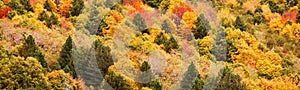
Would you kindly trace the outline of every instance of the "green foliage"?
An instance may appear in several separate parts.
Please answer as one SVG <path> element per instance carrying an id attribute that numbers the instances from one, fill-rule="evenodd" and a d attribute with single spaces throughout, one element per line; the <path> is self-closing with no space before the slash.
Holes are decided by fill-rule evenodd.
<path id="1" fill-rule="evenodd" d="M 165 14 L 167 11 L 170 4 L 170 0 L 162 0 L 161 4 L 160 5 L 161 12 Z"/>
<path id="2" fill-rule="evenodd" d="M 48 21 L 49 18 L 48 13 L 47 15 L 45 11 L 44 11 L 40 13 L 38 17 L 38 20 L 43 21 Z"/>
<path id="3" fill-rule="evenodd" d="M 192 31 L 194 35 L 195 39 L 202 39 L 209 34 L 208 33 L 208 32 L 211 28 L 208 21 L 206 20 L 203 14 L 200 14 L 197 19 L 194 23 L 194 25 L 195 25 L 197 26 L 192 28 L 194 29 Z"/>
<path id="4" fill-rule="evenodd" d="M 202 90 L 204 83 L 202 79 L 201 78 L 200 74 L 198 74 L 194 82 L 194 84 L 191 90 Z"/>
<path id="5" fill-rule="evenodd" d="M 164 20 L 164 21 L 161 27 L 162 29 L 163 30 L 168 33 L 171 33 L 171 28 L 167 20 Z"/>
<path id="6" fill-rule="evenodd" d="M 237 16 L 235 22 L 234 26 L 236 27 L 234 28 L 240 29 L 242 31 L 246 31 L 246 27 L 245 23 L 241 20 L 240 16 Z"/>
<path id="7" fill-rule="evenodd" d="M 99 40 L 97 40 L 93 43 L 95 43 L 96 61 L 97 59 L 98 66 L 101 71 L 101 72 L 104 76 L 108 71 L 109 66 L 113 65 L 114 63 L 112 58 L 111 51 L 110 47 L 106 46 L 104 46 L 102 42 Z"/>
<path id="8" fill-rule="evenodd" d="M 158 8 L 159 7 L 161 2 L 163 1 L 161 0 L 143 0 L 143 2 L 154 8 Z"/>
<path id="9" fill-rule="evenodd" d="M 225 90 L 223 89 L 232 90 L 246 90 L 246 86 L 245 84 L 241 82 L 241 77 L 238 75 L 233 74 L 228 67 L 225 67 L 222 74 L 220 75 L 222 75 L 221 79 L 218 84 L 217 87 L 217 89 L 215 90 Z"/>
<path id="10" fill-rule="evenodd" d="M 106 79 L 107 83 L 111 84 L 109 85 L 116 90 L 131 90 L 132 89 L 128 83 L 126 81 L 121 75 L 116 75 L 115 72 L 111 71 L 110 70 L 106 76 L 105 77 L 105 81 Z"/>
<path id="11" fill-rule="evenodd" d="M 142 32 L 143 33 L 148 33 L 149 35 L 149 31 L 148 31 L 146 23 L 142 16 L 138 13 L 138 14 L 135 15 L 133 22 L 136 26 L 138 31 Z"/>
<path id="12" fill-rule="evenodd" d="M 82 0 L 74 0 L 72 3 L 73 7 L 71 9 L 71 15 L 74 16 L 78 16 L 81 12 L 81 11 L 84 7 L 84 1 Z"/>
<path id="13" fill-rule="evenodd" d="M 37 59 L 41 64 L 43 68 L 48 68 L 48 65 L 44 55 L 42 52 L 43 51 L 40 51 L 38 47 L 35 43 L 35 41 L 33 37 L 31 36 L 33 35 L 29 35 L 26 39 L 21 48 L 19 48 L 19 55 L 26 58 L 31 57 L 33 57 Z"/>
<path id="14" fill-rule="evenodd" d="M 48 11 L 52 11 L 52 7 L 50 5 L 49 0 L 46 0 L 44 4 L 44 9 L 46 9 Z"/>
<path id="15" fill-rule="evenodd" d="M 105 22 L 103 18 L 100 22 L 99 27 L 97 33 L 98 36 L 104 36 L 102 29 L 106 28 L 108 26 Z"/>
<path id="16" fill-rule="evenodd" d="M 199 74 L 197 70 L 195 65 L 193 64 L 195 63 L 191 63 L 188 68 L 186 72 L 184 74 L 183 80 L 181 82 L 181 89 L 185 90 L 189 90 L 193 88 L 193 83 L 194 85 L 193 81 L 194 82 L 198 74 Z"/>
<path id="17" fill-rule="evenodd" d="M 297 6 L 297 5 L 299 1 L 297 0 L 286 0 L 286 6 L 289 7 Z"/>
<path id="18" fill-rule="evenodd" d="M 72 58 L 72 46 L 73 42 L 71 37 L 70 35 L 63 46 L 62 51 L 61 49 L 60 57 L 58 62 L 59 62 L 61 69 L 63 69 L 66 73 L 70 73 L 73 77 L 73 78 L 77 78 L 77 76 L 74 66 Z"/>
<path id="19" fill-rule="evenodd" d="M 150 70 L 151 67 L 147 61 L 145 61 L 142 63 L 142 67 L 141 65 L 140 69 L 143 73 L 144 72 Z"/>
<path id="20" fill-rule="evenodd" d="M 20 0 L 20 4 L 24 6 L 23 7 L 26 11 L 30 12 L 28 11 L 34 12 L 34 10 L 30 2 L 30 0 Z"/>
<path id="21" fill-rule="evenodd" d="M 3 48 L 5 47 L 0 46 L 0 60 L 4 58 L 6 58 L 10 57 L 10 56 L 8 51 Z"/>
<path id="22" fill-rule="evenodd" d="M 11 19 L 15 16 L 16 16 L 17 13 L 14 11 L 10 11 L 8 14 L 8 18 Z"/>
<path id="23" fill-rule="evenodd" d="M 300 14 L 300 10 L 299 8 L 298 13 L 296 19 L 297 19 L 297 23 L 300 23 L 300 16 L 299 12 Z"/>
<path id="24" fill-rule="evenodd" d="M 18 11 L 17 12 L 17 14 L 21 15 L 25 13 L 24 9 L 23 11 L 23 6 L 17 1 L 19 0 L 12 0 L 6 5 L 12 8 L 12 10 Z"/>
<path id="25" fill-rule="evenodd" d="M 178 46 L 177 42 L 173 36 L 172 35 L 170 39 L 166 39 L 168 38 L 164 35 L 165 34 L 161 32 L 159 35 L 157 35 L 154 41 L 154 43 L 158 44 L 159 45 L 163 44 L 165 47 L 165 51 L 169 53 L 170 53 L 172 49 L 178 49 L 179 48 L 179 44 Z"/>
<path id="26" fill-rule="evenodd" d="M 47 24 L 48 27 L 51 28 L 53 24 L 54 25 L 58 25 L 59 24 L 57 16 L 53 13 L 52 13 L 50 17 L 48 17 L 50 18 L 46 20 Z"/>
<path id="27" fill-rule="evenodd" d="M 264 22 L 265 20 L 265 16 L 261 13 L 255 13 L 253 18 L 255 18 L 253 20 L 254 24 L 259 24 Z"/>
<path id="28" fill-rule="evenodd" d="M 145 86 L 148 87 L 153 90 L 162 90 L 163 89 L 162 86 L 158 80 L 153 80 L 155 81 L 152 81 L 146 84 Z"/>
<path id="29" fill-rule="evenodd" d="M 0 82 L 0 89 L 16 90 L 17 89 L 34 89 L 38 90 L 45 89 L 50 89 L 49 84 L 47 81 L 47 79 L 44 75 L 42 69 L 42 67 L 36 59 L 30 57 L 25 60 L 24 58 L 18 57 L 14 57 L 14 56 L 10 58 L 4 58 L 0 60 L 0 77 L 1 75 Z"/>

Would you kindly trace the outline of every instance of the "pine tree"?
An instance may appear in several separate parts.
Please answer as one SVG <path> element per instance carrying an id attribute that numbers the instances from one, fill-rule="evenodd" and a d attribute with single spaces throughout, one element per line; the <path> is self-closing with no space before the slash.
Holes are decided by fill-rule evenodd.
<path id="1" fill-rule="evenodd" d="M 138 31 L 143 32 L 141 33 L 146 33 L 150 34 L 147 28 L 146 22 L 145 21 L 142 16 L 138 13 L 138 14 L 135 15 L 133 22 L 136 26 Z"/>
<path id="2" fill-rule="evenodd" d="M 171 28 L 167 20 L 164 20 L 164 21 L 162 25 L 162 30 L 163 30 L 168 33 L 171 33 Z"/>
<path id="3" fill-rule="evenodd" d="M 151 69 L 151 67 L 147 61 L 144 61 L 141 66 L 140 69 L 143 73 L 140 77 L 139 79 L 144 79 L 144 81 L 148 80 L 152 80 L 154 78 L 154 74 L 153 73 L 150 69 Z M 162 90 L 162 86 L 158 80 L 154 80 L 147 83 L 143 83 L 143 85 L 142 83 L 143 87 L 148 87 L 152 89 L 153 90 Z"/>
<path id="4" fill-rule="evenodd" d="M 20 4 L 24 6 L 23 7 L 26 11 L 30 12 L 28 11 L 34 12 L 34 10 L 30 2 L 30 0 L 20 0 Z"/>
<path id="5" fill-rule="evenodd" d="M 215 90 L 225 90 L 223 89 L 232 90 L 246 90 L 246 85 L 241 82 L 241 77 L 232 73 L 228 67 L 225 67 L 223 71 L 221 79 L 218 84 L 217 87 L 217 89 Z"/>
<path id="6" fill-rule="evenodd" d="M 26 39 L 24 43 L 23 42 L 23 46 L 19 49 L 19 52 L 20 56 L 27 58 L 29 57 L 33 57 L 37 59 L 41 64 L 43 68 L 48 68 L 47 61 L 46 62 L 45 57 L 43 53 L 42 54 L 42 50 L 41 52 L 38 47 L 35 43 L 35 41 L 33 37 L 31 36 L 33 35 L 29 35 Z"/>
<path id="7" fill-rule="evenodd" d="M 96 58 L 98 65 L 98 66 L 101 71 L 102 75 L 103 75 L 107 74 L 109 66 L 113 65 L 114 64 L 111 53 L 110 54 L 111 50 L 110 47 L 106 46 L 104 46 L 102 42 L 99 40 L 97 40 L 93 43 L 95 43 Z"/>
<path id="8" fill-rule="evenodd" d="M 42 21 L 48 21 L 49 15 L 48 17 L 48 13 L 47 15 L 45 11 L 44 11 L 40 13 L 38 17 L 39 20 Z"/>
<path id="9" fill-rule="evenodd" d="M 147 61 L 145 61 L 142 63 L 142 67 L 141 65 L 140 69 L 143 73 L 144 72 L 150 70 L 151 67 Z"/>
<path id="10" fill-rule="evenodd" d="M 83 0 L 74 0 L 72 3 L 73 7 L 71 9 L 71 15 L 73 16 L 77 16 L 82 12 L 80 11 L 84 8 L 84 4 Z"/>
<path id="11" fill-rule="evenodd" d="M 245 23 L 241 20 L 240 16 L 237 16 L 235 22 L 235 26 L 236 28 L 241 30 L 242 31 L 246 31 L 246 27 Z"/>
<path id="12" fill-rule="evenodd" d="M 46 9 L 48 11 L 52 11 L 52 7 L 50 5 L 49 0 L 46 0 L 44 4 L 44 9 Z"/>
<path id="13" fill-rule="evenodd" d="M 163 1 L 161 0 L 143 0 L 143 2 L 154 8 L 158 8 L 159 7 L 161 2 Z"/>
<path id="14" fill-rule="evenodd" d="M 194 82 L 198 74 L 198 72 L 195 65 L 193 64 L 195 63 L 191 63 L 188 68 L 188 69 L 184 74 L 183 80 L 181 82 L 181 89 L 184 90 L 189 90 L 193 88 L 193 83 L 194 85 L 193 81 Z"/>
<path id="15" fill-rule="evenodd" d="M 167 42 L 167 38 L 164 34 L 164 33 L 161 32 L 159 35 L 157 35 L 154 41 L 154 43 L 159 44 L 157 45 L 165 44 Z"/>
<path id="16" fill-rule="evenodd" d="M 170 53 L 172 49 L 178 49 L 179 47 L 178 43 L 177 42 L 173 36 L 171 36 L 171 37 L 167 42 L 166 41 L 164 45 L 165 47 L 165 51 L 169 53 Z"/>
<path id="17" fill-rule="evenodd" d="M 54 13 L 52 13 L 50 17 L 47 19 L 46 20 L 47 26 L 48 28 L 52 28 L 52 25 L 58 25 L 59 24 L 58 19 Z"/>
<path id="18" fill-rule="evenodd" d="M 66 41 L 64 45 L 63 46 L 62 50 L 60 54 L 60 57 L 58 62 L 59 62 L 61 69 L 63 69 L 66 73 L 70 73 L 73 77 L 73 78 L 77 78 L 77 74 L 76 74 L 72 58 L 72 46 L 73 42 L 71 36 L 69 36 Z"/>
<path id="19" fill-rule="evenodd" d="M 208 33 L 208 32 L 211 28 L 208 21 L 206 20 L 205 19 L 204 15 L 202 14 L 200 14 L 197 19 L 197 20 L 193 23 L 197 26 L 192 28 L 193 30 L 192 31 L 194 35 L 195 39 L 202 39 L 209 34 Z"/>
<path id="20" fill-rule="evenodd" d="M 105 80 L 106 80 L 109 85 L 110 83 L 110 86 L 116 90 L 131 90 L 132 89 L 128 83 L 126 81 L 121 75 L 116 75 L 114 71 L 109 71 L 107 75 L 105 76 Z"/>
<path id="21" fill-rule="evenodd" d="M 200 74 L 198 74 L 194 82 L 193 86 L 191 90 L 202 90 L 204 83 L 202 79 L 201 78 Z"/>

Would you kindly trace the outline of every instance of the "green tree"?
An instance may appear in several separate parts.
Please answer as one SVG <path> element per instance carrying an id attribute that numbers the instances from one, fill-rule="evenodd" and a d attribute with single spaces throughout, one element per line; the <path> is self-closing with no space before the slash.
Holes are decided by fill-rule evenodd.
<path id="1" fill-rule="evenodd" d="M 164 47 L 165 45 L 165 52 L 166 50 L 169 54 L 170 53 L 172 49 L 178 49 L 179 47 L 178 43 L 177 42 L 173 36 L 171 36 L 171 38 L 167 41 L 169 42 L 165 42 Z"/>
<path id="2" fill-rule="evenodd" d="M 95 48 L 96 56 L 95 54 L 98 66 L 101 71 L 102 75 L 105 75 L 108 71 L 109 66 L 113 65 L 114 63 L 112 58 L 111 51 L 110 47 L 106 46 L 104 46 L 102 42 L 99 40 L 97 40 L 93 43 L 95 43 Z"/>
<path id="3" fill-rule="evenodd" d="M 146 61 L 144 61 L 140 67 L 140 69 L 143 73 L 140 77 L 139 79 L 144 79 L 145 81 L 148 80 L 152 80 L 154 77 L 154 75 L 152 71 L 150 70 L 151 68 L 150 64 Z M 157 79 L 146 83 L 141 84 L 144 86 L 142 87 L 148 87 L 153 90 L 162 90 L 162 86 L 158 80 Z"/>
<path id="4" fill-rule="evenodd" d="M 109 85 L 110 83 L 110 86 L 116 90 L 131 90 L 132 89 L 128 83 L 126 81 L 121 75 L 116 75 L 114 71 L 109 71 L 107 75 L 105 76 L 105 80 L 106 80 Z"/>
<path id="5" fill-rule="evenodd" d="M 181 82 L 181 89 L 184 90 L 189 90 L 193 88 L 193 83 L 194 85 L 193 81 L 194 82 L 198 74 L 198 72 L 195 65 L 193 64 L 195 63 L 191 63 L 188 68 L 186 72 L 184 74 L 183 80 Z"/>
<path id="6" fill-rule="evenodd" d="M 72 3 L 73 7 L 71 9 L 71 15 L 73 16 L 77 16 L 82 12 L 80 11 L 84 8 L 84 4 L 83 0 L 74 0 Z"/>
<path id="7" fill-rule="evenodd" d="M 225 67 L 223 71 L 221 79 L 218 84 L 217 87 L 217 89 L 215 90 L 225 90 L 223 89 L 232 90 L 246 90 L 246 86 L 245 84 L 241 82 L 241 77 L 238 75 L 233 74 L 228 67 Z"/>
<path id="8" fill-rule="evenodd" d="M 23 9 L 25 9 L 28 13 L 29 11 L 34 12 L 34 10 L 30 2 L 30 0 L 20 0 L 20 4 L 23 5 Z"/>
<path id="9" fill-rule="evenodd" d="M 52 11 L 52 7 L 50 5 L 49 0 L 46 0 L 44 4 L 44 9 L 46 9 L 48 11 Z"/>
<path id="10" fill-rule="evenodd" d="M 246 31 L 246 27 L 245 23 L 241 20 L 240 16 L 237 16 L 235 22 L 234 26 L 236 27 L 234 28 L 240 29 L 242 31 Z"/>
<path id="11" fill-rule="evenodd" d="M 161 0 L 144 0 L 142 1 L 152 7 L 157 8 L 159 7 L 161 2 L 163 1 Z"/>
<path id="12" fill-rule="evenodd" d="M 145 61 L 142 63 L 142 67 L 141 65 L 140 69 L 143 73 L 144 72 L 150 70 L 151 67 L 147 61 Z"/>
<path id="13" fill-rule="evenodd" d="M 138 14 L 135 15 L 133 22 L 136 26 L 138 31 L 143 32 L 141 33 L 146 33 L 150 34 L 148 29 L 147 28 L 146 22 L 145 21 L 142 16 L 138 13 Z"/>
<path id="14" fill-rule="evenodd" d="M 46 20 L 48 29 L 49 28 L 51 28 L 53 24 L 54 25 L 58 25 L 59 24 L 57 16 L 53 13 L 52 13 L 50 17 L 47 19 Z"/>
<path id="15" fill-rule="evenodd" d="M 168 33 L 171 33 L 171 29 L 170 25 L 167 20 L 164 20 L 164 21 L 161 27 L 162 29 L 163 30 Z"/>
<path id="16" fill-rule="evenodd" d="M 74 77 L 72 78 L 77 78 L 77 74 L 76 74 L 72 58 L 72 46 L 73 42 L 71 36 L 69 36 L 66 41 L 64 45 L 63 44 L 62 52 L 61 50 L 59 61 L 58 61 L 61 68 L 62 69 L 67 73 L 69 73 Z"/>
<path id="17" fill-rule="evenodd" d="M 40 13 L 38 17 L 38 20 L 43 21 L 48 21 L 49 18 L 48 13 L 47 15 L 45 11 L 44 11 Z"/>
<path id="18" fill-rule="evenodd" d="M 28 57 L 30 58 L 25 59 L 21 57 L 16 57 L 12 56 L 11 58 L 4 58 L 0 60 L 0 77 L 1 75 L 0 82 L 0 89 L 6 89 L 10 90 L 21 89 L 40 89 L 38 90 L 45 89 L 50 89 L 50 86 L 48 82 L 47 83 L 47 79 L 44 75 L 43 72 L 42 67 L 36 59 L 34 58 Z"/>
<path id="19" fill-rule="evenodd" d="M 48 68 L 48 65 L 44 55 L 42 52 L 43 51 L 40 51 L 38 46 L 36 44 L 34 39 L 32 35 L 29 35 L 26 39 L 24 43 L 23 42 L 23 46 L 19 48 L 19 55 L 26 58 L 31 57 L 33 57 L 37 59 L 41 64 L 43 68 Z"/>
<path id="20" fill-rule="evenodd" d="M 208 30 L 212 29 L 211 28 L 208 21 L 206 20 L 203 14 L 200 14 L 197 19 L 194 23 L 195 26 L 196 24 L 196 27 L 194 27 L 193 26 L 192 31 L 194 35 L 195 39 L 202 39 L 206 36 L 208 35 Z"/>
<path id="21" fill-rule="evenodd" d="M 160 3 L 160 8 L 163 14 L 164 12 L 164 15 L 167 11 L 170 4 L 170 0 L 162 0 L 161 5 Z"/>
<path id="22" fill-rule="evenodd" d="M 201 78 L 200 74 L 198 74 L 194 82 L 194 84 L 191 90 L 202 90 L 204 83 L 202 79 Z"/>
<path id="23" fill-rule="evenodd" d="M 157 35 L 154 41 L 154 43 L 159 44 L 157 45 L 165 44 L 166 43 L 168 39 L 167 38 L 162 31 L 159 35 Z"/>

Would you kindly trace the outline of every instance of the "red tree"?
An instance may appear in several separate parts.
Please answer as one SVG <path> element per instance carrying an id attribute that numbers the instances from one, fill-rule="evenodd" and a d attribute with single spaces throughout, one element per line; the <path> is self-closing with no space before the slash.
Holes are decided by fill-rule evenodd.
<path id="1" fill-rule="evenodd" d="M 11 9 L 10 7 L 6 7 L 4 8 L 0 8 L 0 18 L 4 18 L 7 17 L 8 12 L 12 10 Z"/>

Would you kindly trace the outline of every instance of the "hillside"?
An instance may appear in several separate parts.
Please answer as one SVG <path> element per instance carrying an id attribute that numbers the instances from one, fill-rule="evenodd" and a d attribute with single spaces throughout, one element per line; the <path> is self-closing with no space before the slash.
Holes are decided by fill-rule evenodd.
<path id="1" fill-rule="evenodd" d="M 296 90 L 300 89 L 300 13 L 300 3 L 296 0 L 0 0 L 0 89 L 60 89 L 83 90 L 105 89 L 128 90 L 212 90 L 280 90 Z"/>

